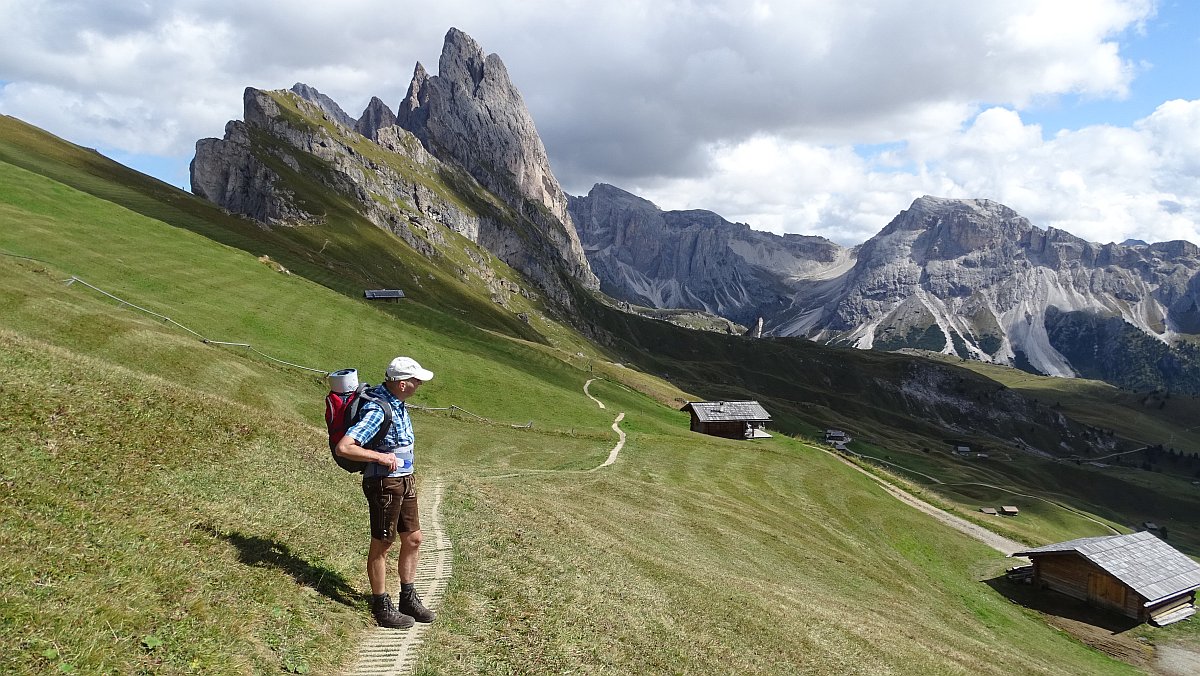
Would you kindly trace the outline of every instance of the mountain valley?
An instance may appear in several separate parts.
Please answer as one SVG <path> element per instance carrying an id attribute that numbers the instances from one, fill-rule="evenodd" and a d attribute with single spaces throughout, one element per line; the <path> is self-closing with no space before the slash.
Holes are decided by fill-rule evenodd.
<path id="1" fill-rule="evenodd" d="M 357 120 L 313 86 L 245 90 L 243 119 L 228 122 L 223 138 L 197 141 L 190 195 L 9 117 L 0 118 L 0 356 L 0 418 L 7 443 L 0 471 L 0 533 L 6 550 L 3 671 L 329 673 L 346 668 L 366 627 L 359 485 L 330 462 L 321 424 L 322 371 L 354 365 L 372 380 L 395 353 L 412 354 L 439 374 L 415 398 L 423 481 L 442 481 L 454 558 L 453 581 L 415 666 L 417 673 L 1133 673 L 1153 663 L 1153 648 L 1134 661 L 1077 642 L 1004 594 L 1006 558 L 902 504 L 842 459 L 973 522 L 1028 545 L 1135 529 L 1149 519 L 1170 527 L 1172 544 L 1200 554 L 1194 449 L 1200 449 L 1190 338 L 1200 330 L 1195 283 L 1200 251 L 1188 243 L 1098 245 L 1034 225 L 997 202 L 921 197 L 868 242 L 851 249 L 819 237 L 762 233 L 707 211 L 669 211 L 608 184 L 572 198 L 558 185 L 533 122 L 501 59 L 451 28 L 434 76 L 419 63 L 396 109 L 374 97 Z M 758 400 L 772 415 L 770 439 L 735 441 L 691 433 L 681 405 L 693 400 Z M 1200 647 L 1198 629 L 1131 629 L 1125 638 Z M 826 428 L 847 429 L 855 439 L 841 458 L 822 441 Z M 986 518 L 979 505 L 1019 503 L 1021 519 Z M 618 425 L 628 439 L 619 461 L 600 470 Z M 364 289 L 403 289 L 399 302 L 366 301 Z M 741 334 L 764 318 L 763 338 Z"/>

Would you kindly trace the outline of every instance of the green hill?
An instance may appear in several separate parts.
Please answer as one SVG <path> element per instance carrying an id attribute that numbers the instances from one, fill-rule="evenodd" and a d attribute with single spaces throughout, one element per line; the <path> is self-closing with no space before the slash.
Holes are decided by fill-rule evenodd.
<path id="1" fill-rule="evenodd" d="M 986 584 L 1010 563 L 997 554 L 899 503 L 866 477 L 810 444 L 781 435 L 753 445 L 690 434 L 686 415 L 665 404 L 688 396 L 658 375 L 702 396 L 755 395 L 781 410 L 780 427 L 802 432 L 839 409 L 882 421 L 875 443 L 917 454 L 934 426 L 919 421 L 919 410 L 875 390 L 874 379 L 910 369 L 917 359 L 889 355 L 853 356 L 786 342 L 753 343 L 625 316 L 580 298 L 584 322 L 605 343 L 592 343 L 532 298 L 528 325 L 497 309 L 471 285 L 351 215 L 330 224 L 345 251 L 320 259 L 323 232 L 267 231 L 5 117 L 0 134 L 0 251 L 27 257 L 0 256 L 0 439 L 0 530 L 3 672 L 214 673 L 333 671 L 351 660 L 366 625 L 363 511 L 356 482 L 329 461 L 320 420 L 320 375 L 273 362 L 264 355 L 323 370 L 355 365 L 371 379 L 393 354 L 410 353 L 439 374 L 418 396 L 420 405 L 462 407 L 489 422 L 432 411 L 416 416 L 420 472 L 448 486 L 444 517 L 456 546 L 454 579 L 422 650 L 416 673 L 1126 673 L 1132 669 L 1063 635 Z M 365 284 L 422 279 L 411 301 L 380 308 L 357 298 Z M 73 276 L 215 340 L 252 344 L 257 351 L 202 343 L 195 335 L 80 285 L 63 283 Z M 629 438 L 616 465 L 594 472 L 616 440 L 609 427 L 618 410 Z M 966 374 L 963 392 L 989 392 L 995 381 Z M 842 386 L 796 387 L 815 375 L 839 374 Z M 585 380 L 599 376 L 590 391 L 609 406 L 602 411 L 582 393 Z M 258 260 L 264 253 L 293 274 Z"/>

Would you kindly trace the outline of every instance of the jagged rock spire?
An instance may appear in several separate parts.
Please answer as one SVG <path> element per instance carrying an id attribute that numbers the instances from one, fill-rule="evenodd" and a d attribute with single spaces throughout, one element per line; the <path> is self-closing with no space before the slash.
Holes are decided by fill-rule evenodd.
<path id="1" fill-rule="evenodd" d="M 486 56 L 476 40 L 453 27 L 447 34 L 439 62 L 439 75 L 430 77 L 418 63 L 407 94 L 397 113 L 397 123 L 417 136 L 430 152 L 444 161 L 451 161 L 461 166 L 520 213 L 529 213 L 523 202 L 530 201 L 544 208 L 557 222 L 537 223 L 552 241 L 573 275 L 587 286 L 597 289 L 598 283 L 586 260 L 567 206 L 567 198 L 551 171 L 546 151 L 520 93 L 512 82 L 500 57 L 494 54 Z"/>
<path id="2" fill-rule="evenodd" d="M 364 136 L 378 142 L 380 129 L 396 125 L 396 116 L 382 100 L 373 96 L 354 127 L 357 132 Z"/>

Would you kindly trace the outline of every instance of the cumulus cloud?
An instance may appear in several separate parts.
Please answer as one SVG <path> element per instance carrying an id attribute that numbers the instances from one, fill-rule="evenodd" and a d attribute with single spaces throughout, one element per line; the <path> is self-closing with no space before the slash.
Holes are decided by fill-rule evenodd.
<path id="1" fill-rule="evenodd" d="M 713 171 L 704 177 L 645 182 L 634 189 L 665 208 L 707 208 L 765 230 L 823 235 L 848 245 L 866 240 L 920 195 L 992 199 L 1012 207 L 1040 227 L 1056 227 L 1097 243 L 1133 238 L 1160 242 L 1179 238 L 1200 243 L 1200 101 L 1173 101 L 1162 104 L 1150 115 L 1127 128 L 1101 125 L 1060 132 L 1048 139 L 1038 125 L 1024 123 L 1017 111 L 996 107 L 984 110 L 958 132 L 930 137 L 866 157 L 852 146 L 828 147 L 774 137 L 762 137 L 711 149 Z"/>
<path id="2" fill-rule="evenodd" d="M 0 0 L 0 23 L 7 28 L 0 50 L 0 109 L 80 143 L 126 152 L 188 158 L 196 138 L 220 135 L 226 120 L 240 116 L 243 87 L 284 88 L 299 80 L 315 86 L 356 116 L 374 95 L 396 106 L 418 60 L 434 73 L 443 34 L 454 25 L 503 58 L 533 115 L 557 175 L 568 192 L 582 193 L 599 180 L 640 192 L 666 208 L 707 208 L 766 230 L 818 233 L 849 243 L 865 240 L 920 194 L 993 198 L 1010 204 L 1040 225 L 1055 225 L 1092 239 L 1197 237 L 1197 102 L 1169 101 L 1132 127 L 1087 127 L 1049 136 L 1020 117 L 1025 107 L 1066 95 L 1088 99 L 1121 99 L 1141 68 L 1122 55 L 1118 39 L 1140 29 L 1156 12 L 1153 0 L 979 0 L 968 3 L 916 0 L 833 3 L 822 0 L 629 0 L 601 3 L 566 0 L 495 3 L 478 0 L 417 0 L 400 4 L 378 0 L 310 1 L 177 0 L 149 3 L 99 3 L 82 0 Z"/>

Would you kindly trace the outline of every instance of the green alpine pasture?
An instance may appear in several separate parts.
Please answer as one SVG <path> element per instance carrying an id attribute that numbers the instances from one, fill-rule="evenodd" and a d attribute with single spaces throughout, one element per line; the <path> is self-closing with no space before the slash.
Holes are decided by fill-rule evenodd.
<path id="1" fill-rule="evenodd" d="M 320 374 L 271 361 L 265 355 L 322 371 L 355 366 L 372 382 L 394 354 L 407 353 L 438 373 L 412 403 L 471 412 L 416 411 L 418 468 L 425 486 L 435 475 L 447 486 L 442 518 L 454 543 L 454 576 L 415 665 L 418 674 L 645 673 L 1133 674 L 1135 669 L 1075 641 L 989 586 L 1010 561 L 895 500 L 874 482 L 820 448 L 785 435 L 749 444 L 691 434 L 677 401 L 691 396 L 652 375 L 612 363 L 610 356 L 549 317 L 529 327 L 382 233 L 368 235 L 379 265 L 398 266 L 397 278 L 434 275 L 438 295 L 382 308 L 356 298 L 359 281 L 285 255 L 292 240 L 223 215 L 188 196 L 41 137 L 6 118 L 0 160 L 0 252 L 0 276 L 0 599 L 0 673 L 332 673 L 350 665 L 367 626 L 364 509 L 356 481 L 330 461 L 320 420 L 324 390 Z M 610 426 L 619 411 L 628 440 L 615 465 L 598 469 L 617 440 Z M 251 344 L 255 349 L 215 345 L 132 306 L 157 312 L 212 340 Z M 288 275 L 258 259 L 264 252 L 293 271 Z M 121 298 L 121 303 L 75 281 L 73 276 Z"/>

